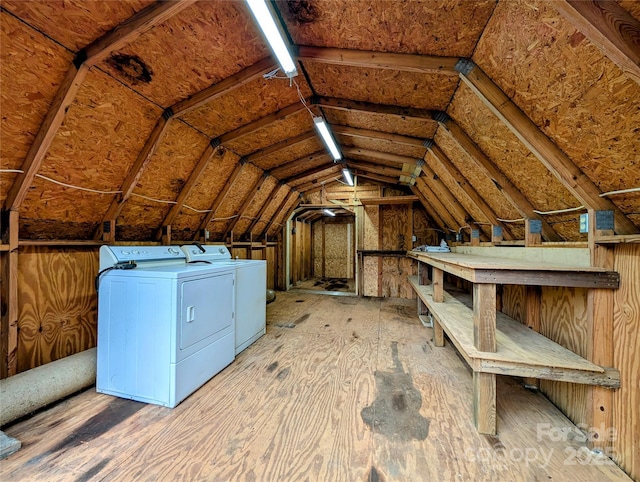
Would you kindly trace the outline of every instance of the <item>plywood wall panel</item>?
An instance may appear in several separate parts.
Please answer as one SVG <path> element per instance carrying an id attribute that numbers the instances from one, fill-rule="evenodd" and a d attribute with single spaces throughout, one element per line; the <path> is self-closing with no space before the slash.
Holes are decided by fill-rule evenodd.
<path id="1" fill-rule="evenodd" d="M 201 1 L 185 9 L 139 37 L 136 41 L 120 50 L 118 54 L 140 59 L 147 67 L 150 73 L 150 81 L 132 78 L 129 69 L 125 69 L 126 74 L 118 70 L 109 59 L 99 64 L 102 68 L 135 90 L 163 107 L 167 107 L 253 64 L 269 55 L 265 42 L 261 38 L 248 10 L 241 2 Z M 132 73 L 137 76 L 137 71 Z"/>
<path id="2" fill-rule="evenodd" d="M 418 204 L 414 204 L 413 213 L 413 233 L 417 238 L 414 244 L 416 246 L 429 245 L 433 246 L 439 244 L 439 238 L 443 237 L 443 233 L 439 233 L 439 229 L 433 222 L 429 220 L 427 214 L 422 206 L 418 207 Z"/>
<path id="3" fill-rule="evenodd" d="M 331 124 L 343 125 L 357 128 L 375 130 L 410 136 L 425 138 L 432 138 L 435 134 L 438 124 L 432 120 L 412 118 L 358 111 L 358 112 L 333 109 L 324 109 L 326 119 Z"/>
<path id="4" fill-rule="evenodd" d="M 154 1 L 152 0 L 125 0 L 115 1 L 93 0 L 49 0 L 45 2 L 38 0 L 7 0 L 2 2 L 2 6 L 21 19 L 72 51 L 78 51 L 125 21 L 139 11 Z"/>
<path id="5" fill-rule="evenodd" d="M 195 234 L 206 213 L 197 213 L 186 206 L 199 210 L 208 210 L 227 181 L 238 162 L 239 157 L 230 151 L 220 147 L 216 152 L 203 173 L 201 178 L 187 198 L 183 208 L 172 225 L 172 234 L 175 239 L 191 239 Z"/>
<path id="6" fill-rule="evenodd" d="M 181 117 L 186 121 L 211 137 L 216 137 L 236 129 L 269 114 L 300 101 L 295 86 L 291 87 L 288 81 L 281 79 L 268 80 L 261 78 L 236 88 L 232 91 L 213 100 Z M 297 81 L 300 86 L 302 95 L 307 97 L 312 94 L 303 76 L 298 76 Z"/>
<path id="7" fill-rule="evenodd" d="M 351 278 L 352 276 L 348 269 L 348 259 L 349 245 L 352 241 L 348 235 L 348 231 L 347 224 L 339 223 L 326 223 L 324 228 L 325 230 L 325 276 L 333 278 Z"/>
<path id="8" fill-rule="evenodd" d="M 268 199 L 272 194 L 274 188 L 278 182 L 275 178 L 269 177 L 264 182 L 260 188 L 256 193 L 252 203 L 247 208 L 243 215 L 241 220 L 239 220 L 234 228 L 234 239 L 247 233 L 246 231 L 253 221 L 264 203 L 268 202 Z"/>
<path id="9" fill-rule="evenodd" d="M 97 299 L 94 286 L 94 278 L 98 270 L 98 250 L 94 248 L 88 249 L 57 249 L 22 247 L 20 251 L 18 273 L 18 296 L 19 302 L 18 325 L 18 373 L 85 350 L 96 346 L 97 328 Z"/>
<path id="10" fill-rule="evenodd" d="M 27 152 L 31 145 L 54 96 L 71 63 L 73 55 L 40 33 L 30 28 L 8 13 L 0 10 L 0 52 L 3 66 L 0 70 L 0 109 L 2 113 L 0 136 L 0 157 L 2 161 L 2 169 L 21 169 Z M 7 194 L 16 177 L 14 173 L 0 173 L 0 205 L 4 202 Z"/>
<path id="11" fill-rule="evenodd" d="M 372 2 L 336 0 L 317 2 L 285 2 L 280 0 L 276 3 L 296 44 L 381 51 L 393 51 L 437 55 L 470 56 L 476 43 L 495 5 L 494 1 L 461 2 L 448 0 L 432 2 L 420 2 L 400 3 L 393 1 L 380 1 Z"/>
<path id="12" fill-rule="evenodd" d="M 552 6 L 552 2 L 531 0 L 520 2 L 502 2 L 498 6 L 472 59 L 499 85 L 542 131 L 554 141 L 603 192 L 640 186 L 640 113 L 640 86 L 624 73 Z M 610 198 L 625 212 L 640 212 L 640 196 L 629 195 Z M 640 214 L 632 218 L 640 227 Z M 504 29 L 506 22 L 513 28 Z"/>
<path id="13" fill-rule="evenodd" d="M 363 267 L 362 271 L 363 277 L 363 295 L 377 297 L 379 296 L 378 287 L 378 279 L 381 272 L 381 268 L 379 265 L 379 261 L 377 257 L 364 257 L 363 262 Z"/>
<path id="14" fill-rule="evenodd" d="M 414 291 L 408 281 L 406 277 L 417 274 L 417 267 L 412 259 L 407 258 L 387 257 L 382 257 L 382 297 L 389 297 L 409 299 L 415 299 Z"/>
<path id="15" fill-rule="evenodd" d="M 288 162 L 306 157 L 316 152 L 324 149 L 323 144 L 316 136 L 305 141 L 290 147 L 281 150 L 275 153 L 253 161 L 254 164 L 264 170 L 270 170 L 280 166 L 285 163 Z"/>
<path id="16" fill-rule="evenodd" d="M 379 230 L 381 229 L 380 222 L 380 210 L 379 206 L 365 206 L 363 210 L 364 214 L 364 244 L 362 249 L 369 250 L 373 250 L 382 249 L 379 242 Z"/>
<path id="17" fill-rule="evenodd" d="M 380 207 L 381 217 L 382 243 L 379 249 L 386 250 L 406 250 L 411 249 L 411 239 L 408 234 L 407 229 L 411 222 L 408 205 L 384 205 Z"/>
<path id="18" fill-rule="evenodd" d="M 169 126 L 159 145 L 135 187 L 134 194 L 127 202 L 122 210 L 118 239 L 142 240 L 151 238 L 160 227 L 165 216 L 171 207 L 171 204 L 155 202 L 135 195 L 140 195 L 163 201 L 175 201 L 208 144 L 209 139 L 194 129 L 179 121 L 172 121 Z"/>
<path id="19" fill-rule="evenodd" d="M 467 133 L 501 170 L 538 210 L 544 211 L 576 207 L 581 205 L 546 168 L 508 129 L 478 98 L 468 87 L 462 84 L 456 93 L 448 113 Z M 566 224 L 554 225 L 554 229 L 566 240 L 579 240 L 577 216 L 574 225 Z"/>
<path id="20" fill-rule="evenodd" d="M 445 110 L 458 83 L 458 78 L 454 76 L 446 76 L 435 74 L 426 74 L 326 64 L 310 62 L 304 63 L 317 95 L 346 98 L 354 100 L 419 108 Z M 378 86 L 384 86 L 383 90 Z M 429 91 L 429 95 L 423 94 Z"/>
<path id="21" fill-rule="evenodd" d="M 160 114 L 161 110 L 97 69 L 89 72 L 54 139 L 39 171 L 43 175 L 59 181 L 80 187 L 103 191 L 118 191 Z M 51 220 L 66 222 L 99 222 L 113 199 L 113 194 L 100 194 L 68 188 L 37 178 L 24 201 L 21 214 L 23 218 Z"/>

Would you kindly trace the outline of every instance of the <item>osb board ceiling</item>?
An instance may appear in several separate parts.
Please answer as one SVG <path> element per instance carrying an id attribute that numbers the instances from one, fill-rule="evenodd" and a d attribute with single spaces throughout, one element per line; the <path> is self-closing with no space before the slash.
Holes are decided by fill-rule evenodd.
<path id="1" fill-rule="evenodd" d="M 302 177 L 297 178 L 288 183 L 291 186 L 296 187 L 304 185 L 310 183 L 318 183 L 316 182 L 324 183 L 323 179 L 334 174 L 339 175 L 340 170 L 338 165 L 330 161 L 325 161 L 319 164 L 326 165 L 326 169 L 316 173 Z"/>
<path id="2" fill-rule="evenodd" d="M 0 134 L 0 156 L 2 169 L 20 169 L 27 152 L 57 90 L 57 86 L 64 77 L 73 56 L 63 48 L 40 33 L 30 28 L 8 13 L 0 10 L 0 17 L 2 68 L 0 68 L 0 108 L 2 115 Z M 11 173 L 1 173 L 0 178 L 0 201 L 3 202 L 16 176 Z"/>
<path id="3" fill-rule="evenodd" d="M 312 137 L 298 144 L 286 148 L 262 158 L 256 159 L 253 163 L 262 169 L 269 170 L 277 167 L 289 162 L 309 156 L 318 151 L 326 152 L 324 146 L 314 131 Z"/>
<path id="4" fill-rule="evenodd" d="M 66 116 L 65 121 L 58 131 L 38 173 L 52 179 L 83 188 L 105 191 L 118 191 L 161 112 L 158 108 L 98 69 L 94 69 L 88 74 Z M 114 196 L 109 194 L 99 194 L 71 189 L 37 178 L 25 200 L 21 213 L 21 218 L 30 218 L 78 222 L 99 222 Z"/>
<path id="5" fill-rule="evenodd" d="M 118 51 L 117 55 L 102 62 L 100 66 L 130 87 L 163 107 L 167 107 L 253 64 L 269 55 L 268 50 L 260 37 L 248 10 L 242 2 L 216 1 L 201 1 L 191 6 L 140 36 L 135 42 Z M 149 75 L 140 75 L 143 64 Z"/>
<path id="6" fill-rule="evenodd" d="M 427 138 L 432 138 L 436 131 L 438 125 L 436 121 L 424 119 L 409 118 L 394 115 L 390 115 L 359 111 L 357 112 L 325 108 L 323 111 L 328 122 L 333 125 L 340 125 L 363 129 L 376 130 L 391 133 L 416 137 Z"/>
<path id="7" fill-rule="evenodd" d="M 424 156 L 426 149 L 422 147 L 412 146 L 389 141 L 382 139 L 376 139 L 342 135 L 337 135 L 338 142 L 343 146 L 358 148 L 376 151 L 420 159 Z"/>
<path id="8" fill-rule="evenodd" d="M 478 98 L 466 85 L 461 85 L 449 109 L 449 114 L 472 138 L 531 203 L 535 209 L 546 211 L 578 207 L 580 204 L 544 166 Z M 578 228 L 577 223 L 573 226 L 564 224 L 553 227 L 564 239 L 576 239 Z"/>
<path id="9" fill-rule="evenodd" d="M 290 87 L 288 82 L 282 79 L 268 79 L 260 78 L 237 88 L 225 95 L 219 96 L 197 109 L 182 116 L 185 121 L 197 128 L 211 137 L 216 137 L 261 118 L 299 101 L 299 97 L 295 86 Z M 296 80 L 303 96 L 307 97 L 311 95 L 311 90 L 302 77 L 298 76 Z"/>
<path id="10" fill-rule="evenodd" d="M 356 49 L 451 56 L 470 56 L 473 49 L 495 5 L 494 1 L 459 2 L 450 0 L 419 2 L 376 1 L 372 2 L 331 0 L 319 2 L 296 1 L 286 2 L 280 0 L 276 3 L 296 44 Z"/>
<path id="11" fill-rule="evenodd" d="M 287 186 L 284 185 L 279 187 L 276 193 L 272 197 L 271 201 L 261 217 L 262 221 L 257 222 L 253 229 L 252 233 L 256 235 L 265 231 L 270 227 L 269 223 L 273 220 L 277 213 L 276 211 L 286 197 L 290 196 L 291 189 Z"/>
<path id="12" fill-rule="evenodd" d="M 239 213 L 243 216 L 237 223 L 233 230 L 235 238 L 245 234 L 248 228 L 254 220 L 260 209 L 264 203 L 269 201 L 269 198 L 277 187 L 278 180 L 270 176 L 264 182 L 256 193 L 253 200 L 244 213 Z"/>
<path id="13" fill-rule="evenodd" d="M 623 8 L 632 16 L 636 19 L 640 21 L 640 3 L 636 0 L 616 0 L 617 3 Z"/>
<path id="14" fill-rule="evenodd" d="M 426 74 L 412 72 L 328 64 L 313 62 L 305 62 L 304 64 L 315 90 L 318 95 L 331 97 L 346 98 L 353 100 L 409 107 L 440 110 L 445 110 L 458 83 L 458 77 L 438 74 Z"/>
<path id="15" fill-rule="evenodd" d="M 285 179 L 302 174 L 307 171 L 323 166 L 327 168 L 332 167 L 334 164 L 330 156 L 325 155 L 321 155 L 316 157 L 306 159 L 304 164 L 293 163 L 290 165 L 284 165 L 275 173 L 279 179 Z"/>
<path id="16" fill-rule="evenodd" d="M 78 51 L 125 21 L 143 8 L 153 3 L 153 0 L 132 0 L 128 2 L 96 0 L 49 0 L 45 3 L 41 0 L 7 0 L 2 2 L 2 6 L 17 16 L 35 27 L 49 37 L 54 38 L 68 49 L 74 51 Z"/>
<path id="17" fill-rule="evenodd" d="M 554 8 L 552 3 L 541 1 L 502 2 L 498 5 L 473 58 L 482 68 L 514 101 L 580 168 L 603 192 L 640 186 L 640 86 L 625 74 Z M 624 212 L 640 212 L 640 195 L 610 197 Z M 507 21 L 514 27 L 506 32 L 503 27 Z M 635 216 L 636 225 L 640 225 L 640 216 Z"/>

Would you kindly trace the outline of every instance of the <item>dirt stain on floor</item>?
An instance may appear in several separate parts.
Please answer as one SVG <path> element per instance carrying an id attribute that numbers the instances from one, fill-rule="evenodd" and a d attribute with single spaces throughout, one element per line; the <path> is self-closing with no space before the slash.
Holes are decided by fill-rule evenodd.
<path id="1" fill-rule="evenodd" d="M 397 342 L 392 342 L 391 346 L 394 363 L 394 370 L 390 372 L 375 371 L 376 387 L 376 398 L 372 404 L 362 409 L 361 416 L 364 422 L 373 430 L 386 436 L 405 441 L 412 440 L 424 440 L 428 435 L 430 421 L 420 414 L 422 399 L 420 392 L 415 388 L 411 375 L 404 371 L 402 364 L 399 359 Z"/>

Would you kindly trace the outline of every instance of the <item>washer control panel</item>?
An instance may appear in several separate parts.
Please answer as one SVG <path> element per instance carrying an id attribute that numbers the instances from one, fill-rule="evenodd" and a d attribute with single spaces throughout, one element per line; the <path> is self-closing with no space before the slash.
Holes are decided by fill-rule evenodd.
<path id="1" fill-rule="evenodd" d="M 186 257 L 183 251 L 177 246 L 102 246 L 100 249 L 100 268 L 101 270 L 119 263 L 135 262 L 136 263 L 165 262 L 169 261 L 178 262 L 185 262 Z"/>
<path id="2" fill-rule="evenodd" d="M 231 253 L 225 245 L 209 245 L 194 244 L 190 245 L 184 245 L 180 247 L 186 256 L 188 262 L 200 261 L 203 262 L 212 262 L 231 259 Z"/>

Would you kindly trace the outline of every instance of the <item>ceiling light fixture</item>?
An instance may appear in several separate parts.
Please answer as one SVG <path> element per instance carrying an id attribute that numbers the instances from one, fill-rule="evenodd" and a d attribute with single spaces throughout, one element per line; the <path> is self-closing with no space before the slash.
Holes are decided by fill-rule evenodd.
<path id="1" fill-rule="evenodd" d="M 295 63 L 288 49 L 281 31 L 274 19 L 275 17 L 271 6 L 264 0 L 246 0 L 247 3 L 263 34 L 266 38 L 284 73 L 290 78 L 294 77 L 298 74 Z"/>
<path id="2" fill-rule="evenodd" d="M 327 215 L 335 217 L 336 215 L 336 214 L 328 209 L 323 209 L 323 212 Z"/>
<path id="3" fill-rule="evenodd" d="M 316 128 L 320 134 L 326 146 L 330 152 L 335 161 L 338 161 L 342 159 L 342 156 L 334 139 L 324 118 L 320 117 L 314 117 L 313 120 Z"/>
<path id="4" fill-rule="evenodd" d="M 348 167 L 343 167 L 342 172 L 345 182 L 350 186 L 354 186 L 354 182 L 353 179 L 352 174 Z"/>

